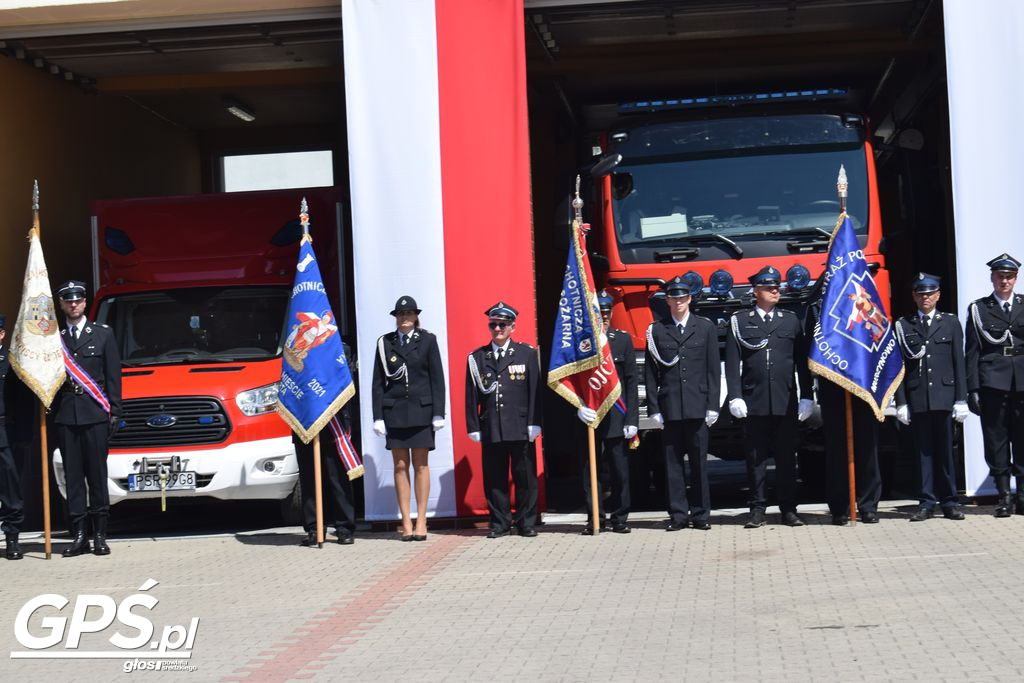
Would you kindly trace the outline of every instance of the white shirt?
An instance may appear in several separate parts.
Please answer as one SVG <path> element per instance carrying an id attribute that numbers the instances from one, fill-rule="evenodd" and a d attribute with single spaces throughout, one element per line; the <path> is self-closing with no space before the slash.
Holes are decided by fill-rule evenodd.
<path id="1" fill-rule="evenodd" d="M 68 325 L 68 333 L 72 339 L 80 338 L 83 332 L 86 325 L 86 319 L 84 315 L 77 325 Z M 72 333 L 72 328 L 77 328 L 77 336 L 73 331 Z"/>
<path id="2" fill-rule="evenodd" d="M 774 311 L 774 307 L 771 311 L 766 311 L 757 306 L 755 308 L 760 317 L 763 322 L 766 316 L 770 315 L 773 316 L 775 315 Z"/>
<path id="3" fill-rule="evenodd" d="M 997 302 L 999 307 L 1004 310 L 1007 310 L 1004 304 L 1009 304 L 1009 310 L 1013 311 L 1012 310 L 1013 304 L 1013 293 L 1011 293 L 1008 299 L 1004 300 L 995 292 L 993 291 L 992 297 L 993 296 Z"/>
<path id="4" fill-rule="evenodd" d="M 688 309 L 684 317 L 680 320 L 681 319 L 676 319 L 674 315 L 672 316 L 674 322 L 677 327 L 682 324 L 685 329 L 688 322 L 690 315 L 690 313 Z"/>
<path id="5" fill-rule="evenodd" d="M 493 340 L 491 344 L 492 351 L 495 357 L 500 357 L 499 351 L 507 352 L 511 339 L 508 339 L 503 346 L 500 347 L 494 344 Z"/>
<path id="6" fill-rule="evenodd" d="M 935 308 L 930 313 L 926 313 L 919 309 L 919 316 L 922 322 L 929 326 L 934 320 L 936 312 Z"/>

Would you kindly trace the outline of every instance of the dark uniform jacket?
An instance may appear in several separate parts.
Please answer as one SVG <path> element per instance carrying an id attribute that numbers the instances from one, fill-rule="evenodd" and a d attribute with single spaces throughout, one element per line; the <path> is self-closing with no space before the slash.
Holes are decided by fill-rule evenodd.
<path id="1" fill-rule="evenodd" d="M 799 380 L 800 397 L 812 398 L 812 379 L 807 365 L 808 345 L 802 325 L 795 314 L 777 307 L 773 310 L 771 323 L 766 323 L 756 309 L 735 314 L 735 329 L 731 323 L 726 348 L 725 368 L 729 401 L 739 398 L 744 399 L 750 416 L 782 416 L 795 409 L 797 396 L 795 389 Z M 736 337 L 736 330 L 747 344 L 758 345 L 767 339 L 766 347 L 758 350 L 747 349 Z"/>
<path id="2" fill-rule="evenodd" d="M 625 426 L 638 426 L 639 417 L 638 400 L 639 373 L 632 341 L 629 334 L 625 331 L 616 329 L 609 329 L 607 336 L 613 361 L 620 381 L 621 399 L 624 403 L 627 411 L 624 416 L 616 406 L 611 408 L 596 430 L 596 436 L 601 439 L 622 437 Z"/>
<path id="3" fill-rule="evenodd" d="M 659 356 L 669 364 L 678 356 L 679 360 L 674 366 L 667 367 L 658 362 L 647 348 L 645 364 L 645 378 L 649 415 L 660 413 L 665 421 L 688 419 L 704 419 L 707 411 L 720 411 L 720 358 L 715 325 L 709 320 L 691 312 L 683 334 L 679 333 L 672 318 L 654 322 L 649 329 Z"/>
<path id="4" fill-rule="evenodd" d="M 505 356 L 499 361 L 495 356 L 490 342 L 472 352 L 469 357 L 474 361 L 479 372 L 479 378 L 484 390 L 494 389 L 490 394 L 480 389 L 468 365 L 466 379 L 466 410 L 467 432 L 480 432 L 482 444 L 528 440 L 528 425 L 541 426 L 541 376 L 535 349 L 528 344 L 510 341 Z"/>
<path id="5" fill-rule="evenodd" d="M 415 329 L 408 345 L 400 346 L 398 331 L 385 334 L 382 338 L 386 367 L 382 363 L 378 350 L 379 346 L 374 348 L 374 362 L 372 382 L 372 408 L 374 420 L 383 420 L 388 428 L 418 427 L 430 425 L 434 416 L 445 417 L 445 382 L 442 363 L 436 336 L 425 329 Z M 389 379 L 385 372 L 392 374 L 399 370 L 404 364 L 407 372 L 405 377 Z"/>
<path id="6" fill-rule="evenodd" d="M 64 342 L 77 362 L 103 390 L 110 404 L 112 417 L 121 415 L 121 362 L 116 340 L 108 326 L 86 321 L 77 341 L 72 339 L 65 328 L 60 331 Z M 70 375 L 56 395 L 51 408 L 55 424 L 76 425 L 96 424 L 108 421 L 108 416 L 100 405 L 86 393 L 76 393 Z"/>
<path id="7" fill-rule="evenodd" d="M 4 448 L 9 446 L 6 425 L 6 413 L 4 397 L 6 378 L 10 370 L 9 351 L 6 347 L 0 346 L 0 448 Z"/>
<path id="8" fill-rule="evenodd" d="M 993 295 L 976 300 L 969 306 L 966 324 L 966 349 L 967 391 L 976 393 L 981 387 L 1003 391 L 1024 391 L 1024 355 L 1005 355 L 1010 354 L 1024 354 L 1024 296 L 1014 293 L 1009 318 Z M 1012 338 L 1000 344 L 993 344 L 979 335 L 971 313 L 972 308 L 976 308 L 983 329 L 990 338 L 1001 339 L 1008 329 Z"/>
<path id="9" fill-rule="evenodd" d="M 901 348 L 904 358 L 905 373 L 903 381 L 897 391 L 896 402 L 898 406 L 909 404 L 912 413 L 931 411 L 951 412 L 955 402 L 965 401 L 967 393 L 963 344 L 963 333 L 956 315 L 936 311 L 930 325 L 926 325 L 917 313 L 899 320 L 907 349 Z M 915 355 L 923 348 L 926 354 L 920 359 L 909 358 L 907 351 Z"/>

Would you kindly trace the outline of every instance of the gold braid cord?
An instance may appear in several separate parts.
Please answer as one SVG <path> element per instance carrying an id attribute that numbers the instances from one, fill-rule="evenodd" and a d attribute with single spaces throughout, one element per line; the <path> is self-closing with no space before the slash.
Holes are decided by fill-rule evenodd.
<path id="1" fill-rule="evenodd" d="M 300 438 L 304 444 L 308 444 L 328 423 L 334 416 L 355 394 L 355 387 L 353 382 L 330 404 L 308 430 L 304 428 L 299 420 L 278 401 L 276 411 Z"/>

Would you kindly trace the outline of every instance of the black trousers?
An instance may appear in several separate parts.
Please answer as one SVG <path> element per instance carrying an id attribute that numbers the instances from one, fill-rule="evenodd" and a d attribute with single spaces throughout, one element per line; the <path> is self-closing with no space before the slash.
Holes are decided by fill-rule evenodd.
<path id="1" fill-rule="evenodd" d="M 24 521 L 24 506 L 20 483 L 20 473 L 11 448 L 5 446 L 0 448 L 0 529 L 5 534 L 15 534 L 19 533 Z M 4 424 L 0 423 L 1 430 Z"/>
<path id="2" fill-rule="evenodd" d="M 818 397 L 821 408 L 825 441 L 826 475 L 826 497 L 831 514 L 837 516 L 849 515 L 849 491 L 846 438 L 845 391 L 828 380 L 819 379 Z M 858 511 L 876 512 L 881 495 L 882 484 L 878 461 L 878 445 L 879 423 L 870 408 L 859 398 L 851 397 L 853 419 L 855 471 Z"/>
<path id="3" fill-rule="evenodd" d="M 781 416 L 748 416 L 745 420 L 744 428 L 746 451 L 746 466 L 750 491 L 750 507 L 764 510 L 767 506 L 767 463 L 770 458 L 775 460 L 776 482 L 776 493 L 781 512 L 796 511 L 797 504 L 796 495 L 797 485 L 796 448 L 798 421 L 794 409 Z"/>
<path id="4" fill-rule="evenodd" d="M 992 389 L 982 388 L 980 393 L 981 405 L 981 419 L 985 457 L 991 474 L 999 487 L 1003 481 L 1007 489 L 999 493 L 1008 493 L 1008 479 L 1011 474 L 1016 477 L 1024 477 L 1024 392 L 1018 391 L 1006 392 Z"/>
<path id="5" fill-rule="evenodd" d="M 87 425 L 57 425 L 57 434 L 63 460 L 70 520 L 73 526 L 83 521 L 87 513 L 96 518 L 106 518 L 109 514 L 109 499 L 107 462 L 109 425 L 105 422 Z"/>
<path id="6" fill-rule="evenodd" d="M 604 500 L 598 491 L 599 512 L 603 521 L 606 512 L 610 513 L 611 524 L 624 524 L 628 518 L 631 502 L 630 498 L 629 467 L 625 446 L 625 439 L 621 436 L 613 438 L 596 439 L 596 447 L 597 469 L 600 474 L 604 465 L 608 466 L 610 473 L 611 494 L 608 501 L 608 510 L 605 509 Z M 591 485 L 589 466 L 589 449 L 585 447 L 580 450 L 581 471 L 585 505 L 588 518 L 592 524 Z"/>
<path id="7" fill-rule="evenodd" d="M 931 508 L 939 504 L 944 508 L 950 508 L 958 505 L 953 455 L 953 435 L 952 416 L 950 411 L 927 411 L 911 413 L 911 428 L 920 468 L 921 482 L 919 501 L 921 506 Z"/>
<path id="8" fill-rule="evenodd" d="M 353 534 L 355 530 L 355 512 L 352 485 L 332 439 L 321 433 L 321 468 L 325 526 L 334 526 L 339 537 Z M 304 527 L 307 532 L 316 531 L 315 480 L 313 446 L 294 439 L 301 491 Z"/>
<path id="9" fill-rule="evenodd" d="M 696 521 L 708 521 L 710 517 L 710 495 L 706 464 L 708 447 L 708 429 L 704 419 L 687 419 L 676 421 L 669 421 L 664 424 L 662 437 L 665 455 L 665 478 L 668 516 L 675 524 L 685 524 L 689 518 Z M 687 498 L 684 456 L 689 460 L 691 478 L 692 500 Z"/>
<path id="10" fill-rule="evenodd" d="M 533 528 L 537 520 L 538 486 L 535 458 L 530 442 L 526 440 L 485 443 L 482 447 L 482 461 L 485 491 L 490 515 L 490 528 L 503 531 L 509 530 L 514 523 L 520 531 Z M 509 483 L 510 466 L 515 489 L 515 518 L 513 519 L 510 506 Z"/>

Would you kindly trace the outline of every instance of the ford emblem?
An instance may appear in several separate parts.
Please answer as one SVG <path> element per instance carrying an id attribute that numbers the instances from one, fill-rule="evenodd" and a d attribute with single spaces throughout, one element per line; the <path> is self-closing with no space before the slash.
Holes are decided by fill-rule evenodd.
<path id="1" fill-rule="evenodd" d="M 167 414 L 158 414 L 147 419 L 146 423 L 148 427 L 155 428 L 164 428 L 172 426 L 177 423 L 177 418 L 175 416 Z"/>

